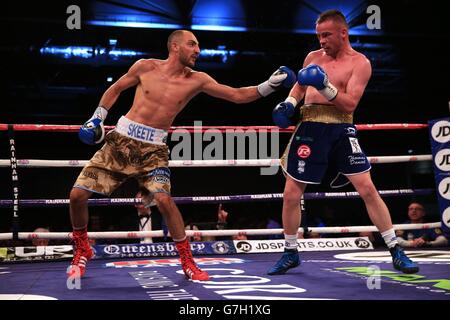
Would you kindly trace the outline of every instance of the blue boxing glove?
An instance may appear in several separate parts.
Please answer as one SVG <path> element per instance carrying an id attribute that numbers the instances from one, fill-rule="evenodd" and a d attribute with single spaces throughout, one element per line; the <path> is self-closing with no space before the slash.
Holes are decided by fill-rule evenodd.
<path id="1" fill-rule="evenodd" d="M 261 96 L 265 97 L 272 93 L 278 89 L 282 86 L 287 88 L 291 88 L 295 83 L 297 79 L 295 73 L 286 66 L 281 66 L 272 74 L 268 80 L 258 85 L 257 90 Z"/>
<path id="2" fill-rule="evenodd" d="M 290 118 L 294 115 L 294 110 L 297 103 L 296 99 L 290 96 L 285 101 L 278 104 L 274 109 L 272 113 L 272 117 L 275 124 L 279 127 L 284 129 L 290 126 L 291 122 Z"/>
<path id="3" fill-rule="evenodd" d="M 304 86 L 311 86 L 317 89 L 327 100 L 331 101 L 337 96 L 338 92 L 337 88 L 332 85 L 329 81 L 326 73 L 319 65 L 312 64 L 302 69 L 298 73 L 298 80 L 299 85 Z"/>
<path id="4" fill-rule="evenodd" d="M 103 123 L 109 111 L 103 107 L 99 106 L 95 111 L 92 117 L 87 121 L 83 125 L 79 130 L 79 137 L 81 141 L 89 145 L 97 144 L 102 142 L 105 136 L 105 131 Z"/>

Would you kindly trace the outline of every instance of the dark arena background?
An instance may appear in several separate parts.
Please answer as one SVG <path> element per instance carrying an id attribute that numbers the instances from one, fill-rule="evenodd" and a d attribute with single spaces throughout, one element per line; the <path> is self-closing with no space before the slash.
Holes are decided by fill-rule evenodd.
<path id="1" fill-rule="evenodd" d="M 221 83 L 234 87 L 254 86 L 264 81 L 283 64 L 298 73 L 308 52 L 320 48 L 315 31 L 315 21 L 320 13 L 328 9 L 340 9 L 345 15 L 350 27 L 350 41 L 353 48 L 367 56 L 373 68 L 372 76 L 354 115 L 355 124 L 426 124 L 431 120 L 449 117 L 449 34 L 448 14 L 443 1 L 318 1 L 288 0 L 266 1 L 234 0 L 141 0 L 65 1 L 6 1 L 0 11 L 0 46 L 1 90 L 0 124 L 35 124 L 82 125 L 92 114 L 105 90 L 128 70 L 135 61 L 142 58 L 167 59 L 167 36 L 176 29 L 190 29 L 199 40 L 201 52 L 194 69 L 205 72 Z M 366 270 L 353 268 L 355 263 L 326 264 L 325 259 L 336 260 L 331 251 L 302 253 L 305 264 L 297 271 L 273 281 L 282 288 L 284 282 L 307 289 L 306 298 L 380 300 L 450 300 L 449 254 L 441 265 L 423 264 L 423 279 L 446 279 L 448 285 L 413 291 L 416 279 L 381 278 L 387 293 L 366 290 Z M 99 259 L 92 262 L 89 277 L 83 281 L 83 295 L 66 289 L 65 272 L 70 257 L 65 255 L 59 261 L 47 262 L 40 260 L 24 264 L 3 262 L 0 266 L 0 295 L 27 294 L 73 300 L 106 299 L 158 300 L 140 287 L 137 272 L 145 269 L 121 269 L 116 266 L 120 259 Z M 172 197 L 186 197 L 278 194 L 283 192 L 285 180 L 280 168 L 275 175 L 262 175 L 259 167 L 187 167 L 171 168 Z M 413 201 L 421 201 L 428 213 L 426 222 L 439 222 L 441 218 L 436 191 L 435 173 L 432 160 L 389 163 L 374 163 L 371 170 L 373 181 L 379 190 L 426 190 L 422 193 L 407 192 L 396 196 L 383 197 L 390 210 L 394 224 L 404 223 L 408 218 L 408 205 Z M 268 96 L 247 104 L 235 104 L 203 94 L 196 95 L 176 118 L 173 126 L 224 126 L 273 126 L 272 109 L 287 97 L 289 89 L 283 88 Z M 19 219 L 13 219 L 13 207 L 6 202 L 13 199 L 13 184 L 9 160 L 11 156 L 7 129 L 0 132 L 0 159 L 9 161 L 0 170 L 0 233 L 12 232 L 16 221 L 20 232 L 31 232 L 40 227 L 53 232 L 72 232 L 68 204 L 54 205 L 19 206 Z M 265 201 L 216 201 L 178 204 L 186 225 L 206 229 L 216 229 L 219 203 L 229 213 L 224 229 L 265 229 L 270 223 L 281 223 L 282 198 Z M 14 135 L 16 159 L 88 160 L 102 145 L 88 146 L 80 141 L 76 132 L 16 131 Z M 368 157 L 430 155 L 431 149 L 428 127 L 415 130 L 359 130 L 358 135 L 360 144 Z M 311 198 L 305 201 L 303 227 L 372 226 L 360 197 Z M 18 166 L 18 199 L 67 199 L 81 166 L 31 168 Z M 89 231 L 139 231 L 139 222 L 134 205 L 90 206 L 91 217 Z M 176 272 L 176 262 L 166 261 L 167 268 L 152 269 L 155 277 L 166 277 L 201 300 L 246 299 L 246 294 L 218 293 L 218 289 L 199 288 Z M 216 263 L 232 264 L 232 259 L 241 260 L 238 268 L 250 268 L 254 274 L 263 275 L 279 255 L 259 253 L 224 257 Z M 105 124 L 112 127 L 130 109 L 134 95 L 134 87 L 122 93 L 110 111 Z M 306 193 L 353 192 L 352 185 L 331 191 L 329 184 L 333 177 L 327 174 L 322 184 L 308 186 Z M 0 240 L 0 261 L 15 247 L 33 247 L 31 240 Z M 113 194 L 112 198 L 135 198 L 138 184 L 130 181 Z M 278 145 L 266 157 L 280 158 L 291 134 L 280 132 Z M 71 5 L 78 6 L 81 16 L 80 25 L 70 30 Z M 367 11 L 371 5 L 379 9 L 380 27 L 368 28 L 374 11 Z M 139 239 L 98 240 L 97 245 L 138 243 Z M 152 216 L 153 230 L 160 230 L 164 225 L 156 209 Z M 376 237 L 372 241 L 375 251 L 385 252 L 382 241 Z M 51 239 L 50 245 L 69 245 L 69 239 Z M 312 289 L 324 279 L 331 284 L 329 288 Z M 251 159 L 250 144 L 247 140 L 245 159 Z M 126 259 L 131 260 L 156 258 L 127 255 Z M 381 266 L 382 270 L 393 270 L 387 259 Z M 317 271 L 321 268 L 335 270 L 323 276 Z M 101 284 L 100 277 L 111 280 L 109 288 Z M 33 290 L 27 291 L 24 281 L 36 284 Z M 178 143 L 169 136 L 168 144 L 171 149 Z M 154 238 L 154 242 L 169 243 L 167 238 Z M 262 240 L 262 236 L 248 236 L 248 240 Z M 191 160 L 204 160 L 197 157 L 193 147 Z M 291 298 L 296 295 L 278 294 L 283 298 Z M 202 141 L 202 151 L 211 142 Z M 272 295 L 261 293 L 257 300 Z M 337 234 L 333 238 L 350 236 Z M 223 237 L 225 244 L 231 237 Z"/>

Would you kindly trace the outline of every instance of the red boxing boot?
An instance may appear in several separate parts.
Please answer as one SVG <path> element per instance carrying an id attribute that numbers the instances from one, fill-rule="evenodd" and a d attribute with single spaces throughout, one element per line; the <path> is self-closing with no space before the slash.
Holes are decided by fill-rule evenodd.
<path id="1" fill-rule="evenodd" d="M 91 259 L 94 255 L 93 251 L 90 246 L 88 238 L 86 229 L 82 230 L 75 230 L 73 233 L 73 243 L 74 241 L 73 257 L 72 261 L 67 271 L 68 277 L 80 277 L 84 276 L 85 272 L 86 266 L 87 261 Z"/>
<path id="2" fill-rule="evenodd" d="M 195 262 L 193 258 L 189 243 L 187 239 L 183 240 L 184 241 L 175 242 L 177 249 L 179 253 L 182 267 L 186 277 L 192 280 L 206 281 L 209 280 L 209 276 L 207 272 L 200 269 Z"/>

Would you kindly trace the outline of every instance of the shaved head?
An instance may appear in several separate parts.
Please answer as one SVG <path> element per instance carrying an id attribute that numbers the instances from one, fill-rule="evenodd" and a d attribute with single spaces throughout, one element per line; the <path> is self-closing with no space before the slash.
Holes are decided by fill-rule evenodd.
<path id="1" fill-rule="evenodd" d="M 168 50 L 169 54 L 169 58 L 175 59 L 181 64 L 188 67 L 193 68 L 198 57 L 200 53 L 199 43 L 195 36 L 191 31 L 185 30 L 176 30 L 169 35 L 167 43 Z"/>
<path id="2" fill-rule="evenodd" d="M 180 43 L 181 40 L 185 34 L 185 33 L 189 33 L 193 34 L 189 31 L 185 30 L 175 30 L 177 31 L 173 31 L 169 36 L 167 42 L 167 46 L 169 53 L 171 50 L 172 43 Z"/>

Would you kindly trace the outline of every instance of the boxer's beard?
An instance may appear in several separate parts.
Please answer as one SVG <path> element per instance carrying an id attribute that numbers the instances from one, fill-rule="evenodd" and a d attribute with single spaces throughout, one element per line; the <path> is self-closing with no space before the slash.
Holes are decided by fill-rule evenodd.
<path id="1" fill-rule="evenodd" d="M 195 61 L 193 64 L 191 61 L 191 56 L 186 55 L 182 55 L 181 57 L 180 55 L 180 61 L 182 65 L 189 67 L 191 67 L 191 68 L 195 66 Z"/>

